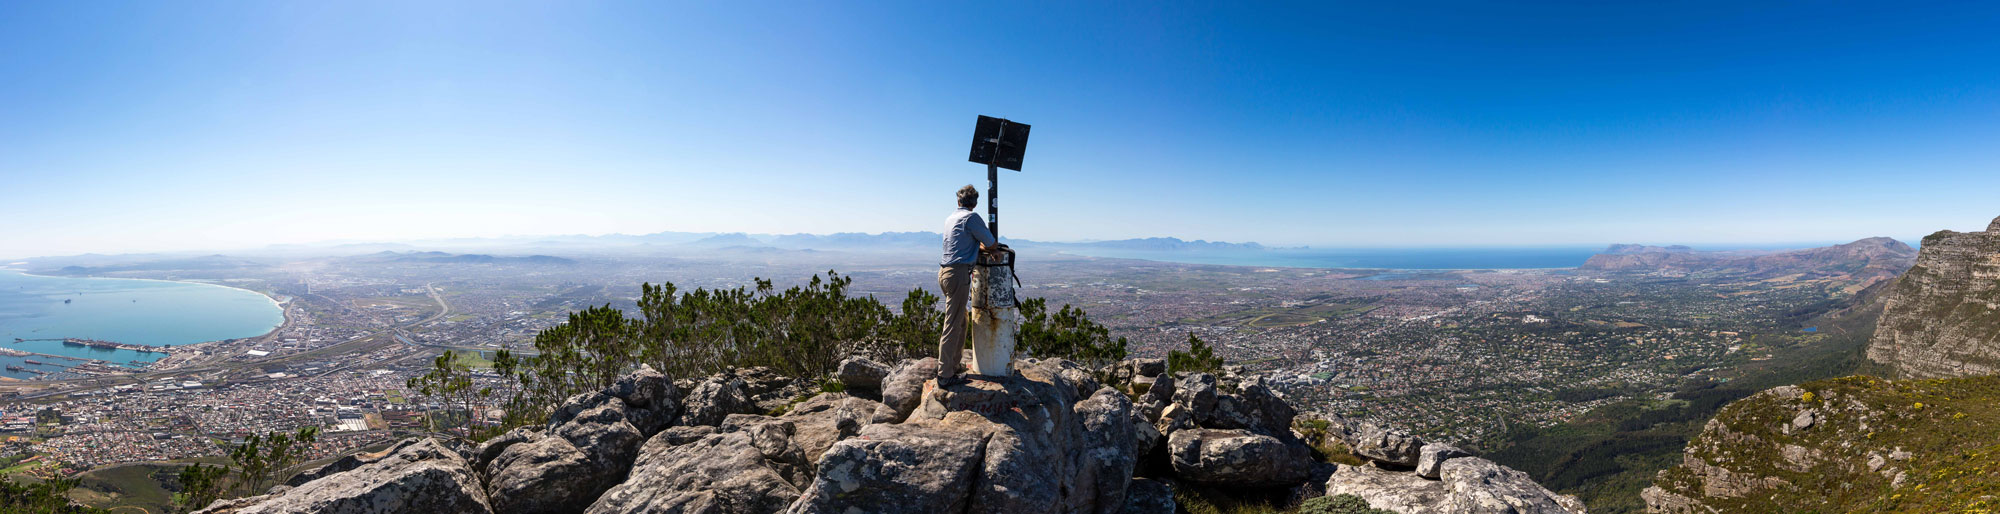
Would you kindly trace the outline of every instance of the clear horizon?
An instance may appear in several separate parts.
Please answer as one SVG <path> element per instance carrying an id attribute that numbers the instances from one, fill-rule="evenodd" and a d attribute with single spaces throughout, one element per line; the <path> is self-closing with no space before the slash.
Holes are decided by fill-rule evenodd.
<path id="1" fill-rule="evenodd" d="M 85 252 L 72 254 L 0 255 L 0 269 L 7 269 L 9 262 L 94 255 L 156 255 L 247 254 L 294 249 L 331 249 L 346 245 L 407 246 L 409 251 L 440 251 L 453 249 L 452 243 L 465 246 L 461 250 L 468 252 L 504 249 L 507 242 L 528 239 L 568 237 L 589 237 L 642 236 L 651 234 L 606 233 L 602 234 L 515 234 L 491 236 L 393 240 L 333 240 L 234 247 L 192 248 L 121 252 Z M 1625 241 L 1590 244 L 1399 245 L 1387 246 L 1348 245 L 1344 246 L 1298 245 L 1281 246 L 1252 241 L 1207 241 L 1218 243 L 1256 243 L 1274 251 L 1300 250 L 1323 251 L 1535 250 L 1546 249 L 1578 250 L 1583 249 L 1602 249 L 1615 244 L 1637 244 L 1653 246 L 1684 245 L 1699 251 L 1759 250 L 1781 250 L 1815 248 L 1854 242 L 1864 238 L 1830 241 L 1781 241 L 1726 243 L 1698 242 L 1641 242 Z M 733 234 L 768 237 L 802 233 L 780 234 L 732 232 L 726 233 L 663 231 L 696 234 L 728 235 Z M 1083 239 L 1079 240 L 1035 240 L 1041 243 L 1076 244 L 1122 240 Z M 1921 237 L 1867 236 L 1872 237 L 1888 237 L 1918 248 Z M 1174 238 L 1192 242 L 1198 240 L 1165 235 L 1124 239 Z M 583 253 L 617 246 L 580 247 Z M 490 242 L 491 246 L 481 246 L 474 241 Z M 865 233 L 875 236 L 881 232 Z"/>
<path id="2" fill-rule="evenodd" d="M 1586 3 L 1260 6 L 1026 4 L 1004 11 L 916 3 L 781 6 L 625 4 L 350 3 L 346 4 L 13 3 L 0 7 L 0 157 L 9 215 L 0 225 L 0 254 L 9 257 L 227 250 L 339 240 L 386 242 L 515 234 L 936 232 L 957 185 L 984 185 L 984 168 L 964 160 L 975 115 L 1005 116 L 1035 126 L 1023 172 L 1002 171 L 1002 235 L 1050 242 L 1165 237 L 1322 248 L 1584 247 L 1623 243 L 1759 246 L 1886 236 L 1907 242 L 1940 229 L 1981 230 L 2000 210 L 1990 196 L 2000 185 L 2000 70 L 1983 64 L 2000 49 L 2000 6 L 1972 2 L 1889 7 L 1708 2 L 1644 5 Z"/>

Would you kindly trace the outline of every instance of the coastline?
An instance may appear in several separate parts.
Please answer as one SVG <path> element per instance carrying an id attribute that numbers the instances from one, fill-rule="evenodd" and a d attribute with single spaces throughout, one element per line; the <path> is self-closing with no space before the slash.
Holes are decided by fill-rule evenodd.
<path id="1" fill-rule="evenodd" d="M 290 325 L 293 320 L 285 304 L 269 294 L 259 291 L 239 287 L 203 282 L 142 278 L 107 277 L 87 276 L 74 277 L 37 274 L 22 269 L 0 266 L 0 272 L 11 272 L 24 276 L 44 278 L 98 280 L 128 280 L 209 286 L 254 293 L 279 310 L 281 319 L 278 323 L 259 334 L 235 339 L 249 339 L 267 337 Z M 212 343 L 220 340 L 200 341 L 176 345 L 165 345 L 171 348 Z"/>

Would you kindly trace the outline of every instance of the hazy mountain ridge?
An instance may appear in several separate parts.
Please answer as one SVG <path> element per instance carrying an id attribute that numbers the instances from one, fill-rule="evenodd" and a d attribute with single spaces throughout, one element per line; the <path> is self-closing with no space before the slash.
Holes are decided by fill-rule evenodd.
<path id="1" fill-rule="evenodd" d="M 1683 245 L 1655 246 L 1640 244 L 1612 244 L 1602 253 L 1613 255 L 1625 255 L 1647 253 L 1690 253 L 1694 251 L 1691 247 Z"/>
<path id="2" fill-rule="evenodd" d="M 1664 270 L 1714 272 L 1748 275 L 1753 278 L 1767 278 L 1796 273 L 1805 273 L 1820 276 L 1844 275 L 1855 279 L 1862 287 L 1894 276 L 1915 262 L 1917 251 L 1906 244 L 1888 237 L 1871 237 L 1840 245 L 1785 251 L 1696 251 L 1684 246 L 1660 247 L 1637 245 L 1614 245 L 1587 260 L 1579 269 L 1609 271 L 1643 271 Z"/>
<path id="3" fill-rule="evenodd" d="M 545 255 L 509 256 L 498 256 L 486 254 L 457 254 L 435 251 L 423 252 L 381 252 L 372 256 L 374 260 L 396 262 L 450 264 L 553 265 L 573 265 L 578 263 L 574 259 Z"/>
<path id="4" fill-rule="evenodd" d="M 140 271 L 211 270 L 236 269 L 250 267 L 263 267 L 267 264 L 251 260 L 217 254 L 187 258 L 173 258 L 113 264 L 109 263 L 98 265 L 67 265 L 51 270 L 40 270 L 52 274 L 78 276 L 117 272 Z"/>

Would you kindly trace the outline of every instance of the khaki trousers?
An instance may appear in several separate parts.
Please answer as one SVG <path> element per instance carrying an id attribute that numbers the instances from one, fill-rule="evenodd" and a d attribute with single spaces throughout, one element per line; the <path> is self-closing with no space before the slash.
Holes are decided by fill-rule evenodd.
<path id="1" fill-rule="evenodd" d="M 943 331 L 939 343 L 939 376 L 952 376 L 958 373 L 968 329 L 968 300 L 973 264 L 958 264 L 940 267 L 938 282 L 946 300 L 947 309 Z"/>

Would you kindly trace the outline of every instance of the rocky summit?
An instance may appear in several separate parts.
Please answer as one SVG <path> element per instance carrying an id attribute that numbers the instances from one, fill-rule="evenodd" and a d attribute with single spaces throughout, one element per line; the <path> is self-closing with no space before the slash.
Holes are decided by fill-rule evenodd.
<path id="1" fill-rule="evenodd" d="M 1203 373 L 1169 374 L 1159 359 L 1133 359 L 1095 370 L 1068 360 L 1023 360 L 1012 377 L 981 377 L 949 387 L 937 387 L 935 359 L 908 360 L 891 366 L 857 358 L 838 366 L 843 391 L 804 395 L 806 382 L 751 368 L 678 383 L 644 367 L 601 391 L 569 398 L 542 426 L 516 429 L 477 445 L 423 438 L 408 439 L 383 452 L 341 459 L 259 496 L 215 502 L 200 513 L 297 513 L 791 513 L 1175 513 L 1177 488 L 1192 486 L 1294 498 L 1352 493 L 1388 509 L 1412 513 L 1486 513 L 1583 512 L 1575 499 L 1554 494 L 1514 471 L 1443 444 L 1426 444 L 1406 432 L 1363 424 L 1339 424 L 1335 433 L 1370 464 L 1351 466 L 1323 463 L 1291 428 L 1297 412 L 1259 378 L 1236 380 Z"/>
<path id="2" fill-rule="evenodd" d="M 1996 218 L 1984 232 L 1939 231 L 1925 238 L 1915 264 L 1898 280 L 1888 295 L 1886 306 L 1867 351 L 1868 359 L 1891 366 L 1900 377 L 1929 378 L 2000 374 L 2000 218 Z"/>

